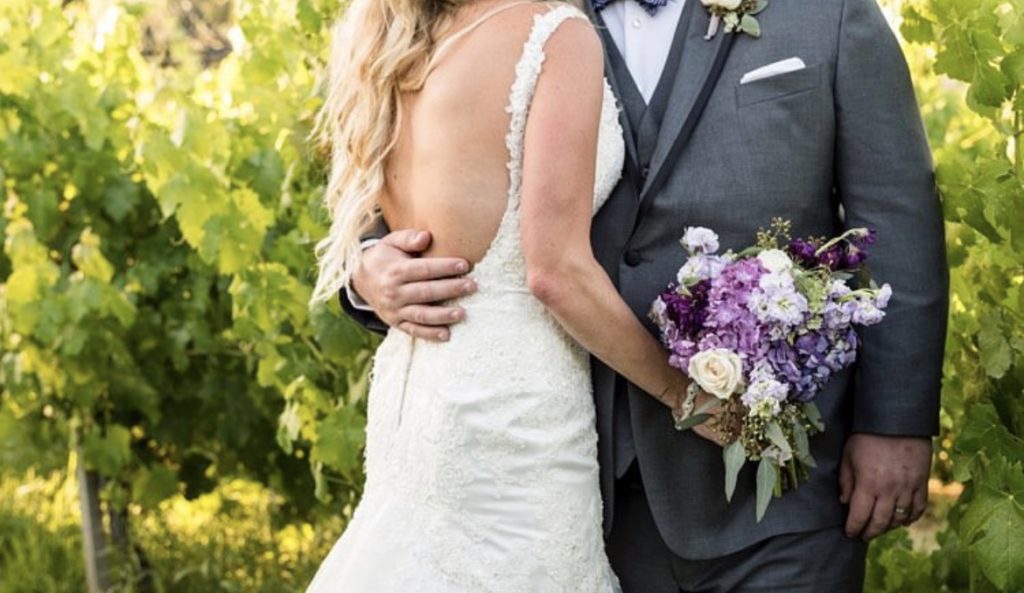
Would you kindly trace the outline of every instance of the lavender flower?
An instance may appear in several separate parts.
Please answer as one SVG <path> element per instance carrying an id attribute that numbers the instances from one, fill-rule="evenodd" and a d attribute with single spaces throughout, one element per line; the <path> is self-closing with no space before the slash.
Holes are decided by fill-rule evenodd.
<path id="1" fill-rule="evenodd" d="M 709 229 L 702 227 L 688 227 L 685 232 L 681 242 L 685 249 L 692 255 L 698 253 L 709 254 L 713 254 L 717 252 L 719 248 L 719 240 L 718 235 Z"/>

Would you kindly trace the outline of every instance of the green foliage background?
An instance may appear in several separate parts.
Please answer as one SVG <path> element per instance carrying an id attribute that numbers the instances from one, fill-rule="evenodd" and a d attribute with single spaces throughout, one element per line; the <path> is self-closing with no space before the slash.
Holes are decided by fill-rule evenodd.
<path id="1" fill-rule="evenodd" d="M 83 591 L 72 469 L 79 463 L 105 477 L 105 507 L 130 517 L 132 544 L 117 567 L 119 590 L 214 591 L 301 591 L 360 494 L 366 367 L 374 341 L 344 318 L 335 304 L 308 312 L 313 243 L 326 230 L 319 202 L 325 173 L 307 141 L 331 22 L 340 6 L 331 0 L 249 0 L 151 3 L 129 0 L 5 0 L 0 6 L 0 228 L 4 241 L 0 270 L 0 591 Z M 943 197 L 953 278 L 952 310 L 944 385 L 943 436 L 936 442 L 935 510 L 922 528 L 891 534 L 872 547 L 867 589 L 878 592 L 1024 592 L 1024 164 L 1024 0 L 895 0 L 884 3 L 903 33 L 935 157 Z"/>

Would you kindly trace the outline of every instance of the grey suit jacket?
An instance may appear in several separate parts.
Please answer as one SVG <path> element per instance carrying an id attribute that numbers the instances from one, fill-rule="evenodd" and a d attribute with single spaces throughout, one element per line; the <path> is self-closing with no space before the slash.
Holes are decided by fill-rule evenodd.
<path id="1" fill-rule="evenodd" d="M 791 219 L 795 236 L 832 236 L 845 227 L 868 226 L 879 232 L 869 263 L 876 280 L 893 284 L 894 296 L 885 322 L 862 332 L 857 366 L 833 378 L 817 399 L 828 429 L 811 443 L 818 464 L 809 482 L 773 501 L 762 523 L 755 522 L 753 465 L 744 469 L 731 505 L 724 499 L 722 450 L 690 433 L 676 433 L 663 405 L 634 386 L 617 393 L 615 374 L 595 359 L 593 375 L 598 416 L 606 530 L 614 517 L 616 453 L 615 398 L 627 397 L 636 455 L 654 519 L 666 543 L 678 556 L 694 559 L 720 557 L 777 534 L 812 530 L 842 523 L 846 515 L 838 500 L 837 470 L 844 442 L 851 431 L 926 437 L 937 432 L 940 382 L 946 325 L 948 281 L 942 218 L 929 151 L 904 57 L 875 0 L 772 0 L 761 15 L 762 38 L 723 36 L 705 42 L 708 14 L 701 6 L 693 12 L 673 90 L 649 165 L 633 163 L 640 175 L 627 176 L 595 220 L 592 237 L 596 254 L 635 313 L 644 319 L 655 295 L 669 283 L 685 259 L 678 242 L 686 226 L 707 226 L 720 234 L 723 249 L 752 245 L 757 231 L 776 217 Z M 750 70 L 796 55 L 808 68 L 742 85 L 739 79 Z M 711 92 L 699 118 L 690 118 L 701 92 Z M 634 127 L 626 108 L 623 124 Z"/>
<path id="2" fill-rule="evenodd" d="M 724 249 L 746 247 L 774 216 L 791 219 L 795 236 L 834 235 L 845 227 L 870 226 L 879 232 L 869 265 L 878 281 L 891 283 L 895 291 L 885 322 L 862 332 L 857 366 L 834 377 L 817 398 L 827 429 L 811 443 L 818 465 L 808 482 L 773 502 L 761 524 L 755 522 L 753 467 L 744 469 L 731 504 L 724 499 L 722 450 L 690 433 L 675 432 L 667 410 L 656 400 L 620 379 L 597 359 L 593 363 L 606 533 L 610 533 L 615 503 L 616 430 L 615 398 L 627 398 L 636 456 L 654 518 L 664 540 L 678 556 L 694 559 L 720 557 L 777 534 L 807 531 L 840 524 L 846 516 L 838 501 L 837 470 L 844 442 L 851 431 L 926 437 L 937 432 L 940 382 L 946 324 L 948 280 L 942 219 L 928 148 L 904 58 L 875 0 L 772 0 L 761 15 L 762 39 L 720 34 L 712 42 L 702 39 L 709 18 L 700 4 L 689 10 L 690 28 L 675 41 L 685 45 L 649 162 L 640 163 L 632 140 L 623 180 L 593 222 L 592 239 L 597 257 L 637 316 L 645 320 L 652 300 L 675 275 L 685 256 L 678 242 L 686 226 L 706 226 L 718 232 Z M 801 57 L 808 68 L 740 86 L 740 77 L 752 69 L 793 56 Z M 624 108 L 621 120 L 629 136 L 639 125 Z M 625 81 L 616 81 L 611 61 L 608 70 L 620 92 Z"/>

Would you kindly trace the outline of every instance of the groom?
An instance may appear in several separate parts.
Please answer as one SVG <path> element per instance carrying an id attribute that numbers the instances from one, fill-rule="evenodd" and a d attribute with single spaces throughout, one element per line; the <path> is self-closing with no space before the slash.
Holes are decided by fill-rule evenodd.
<path id="1" fill-rule="evenodd" d="M 720 234 L 723 249 L 748 246 L 774 216 L 791 220 L 794 236 L 833 236 L 846 227 L 872 227 L 879 233 L 870 262 L 875 279 L 891 283 L 895 291 L 884 323 L 862 330 L 858 364 L 833 378 L 817 397 L 827 430 L 811 442 L 817 465 L 807 482 L 773 502 L 761 523 L 755 522 L 753 467 L 744 469 L 731 504 L 724 499 L 722 450 L 691 432 L 677 433 L 666 409 L 595 359 L 593 368 L 608 552 L 626 593 L 733 592 L 851 593 L 862 589 L 866 540 L 918 519 L 925 510 L 932 435 L 937 433 L 940 379 L 946 325 L 948 280 L 942 221 L 929 152 L 904 58 L 875 0 L 771 0 L 758 16 L 761 37 L 720 32 L 706 40 L 711 17 L 703 3 L 731 6 L 731 0 L 592 0 L 587 7 L 604 40 L 607 70 L 619 100 L 628 153 L 622 182 L 593 222 L 594 251 L 638 317 L 645 318 L 652 300 L 674 277 L 685 256 L 678 243 L 685 226 L 706 226 Z M 433 304 L 474 291 L 466 261 L 414 258 L 431 240 L 426 232 L 395 232 L 366 247 L 364 264 L 343 304 L 355 318 L 380 331 L 387 324 L 427 339 L 444 340 L 464 311 Z"/>

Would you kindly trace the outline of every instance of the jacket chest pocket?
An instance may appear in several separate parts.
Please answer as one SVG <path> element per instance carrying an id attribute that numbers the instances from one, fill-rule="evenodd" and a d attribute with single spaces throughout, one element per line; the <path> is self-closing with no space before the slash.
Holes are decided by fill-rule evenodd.
<path id="1" fill-rule="evenodd" d="M 834 102 L 823 66 L 813 65 L 802 69 L 736 86 L 737 107 L 735 111 L 736 135 L 742 142 L 742 150 L 735 158 L 736 167 L 743 171 L 745 189 L 752 192 L 763 191 L 766 185 L 777 189 L 782 199 L 796 199 L 796 195 L 784 198 L 802 184 L 810 182 L 816 185 L 831 171 L 834 148 Z"/>
<path id="2" fill-rule="evenodd" d="M 749 106 L 804 94 L 813 94 L 812 91 L 821 87 L 821 67 L 819 63 L 802 69 L 777 75 L 736 86 L 737 104 L 740 109 Z"/>

